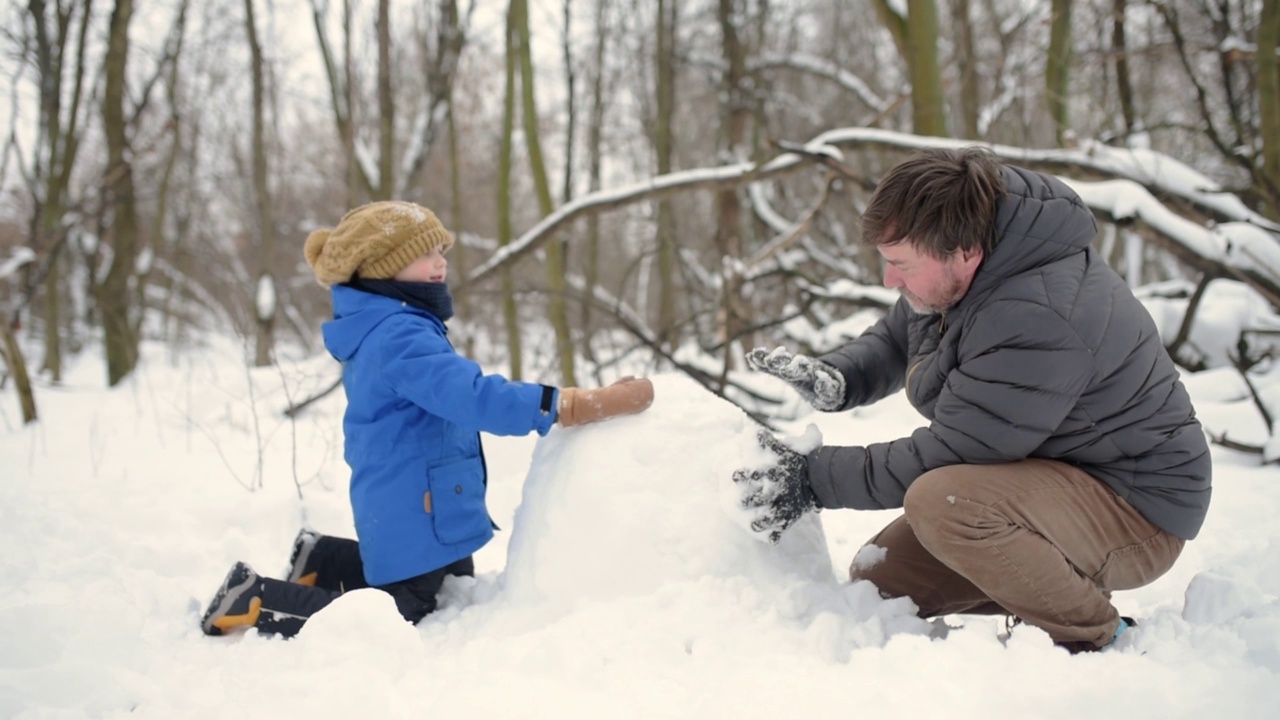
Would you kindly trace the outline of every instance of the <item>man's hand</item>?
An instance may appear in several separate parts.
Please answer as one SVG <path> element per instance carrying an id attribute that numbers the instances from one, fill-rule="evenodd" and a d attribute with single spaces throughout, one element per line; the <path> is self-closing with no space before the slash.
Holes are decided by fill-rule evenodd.
<path id="1" fill-rule="evenodd" d="M 754 369 L 782 379 L 789 384 L 815 409 L 828 412 L 838 410 L 844 405 L 846 388 L 844 378 L 837 369 L 823 362 L 804 355 L 791 353 L 781 346 L 771 351 L 764 348 L 755 348 L 746 355 L 747 363 Z"/>
<path id="2" fill-rule="evenodd" d="M 636 378 L 628 376 L 602 388 L 588 390 L 570 387 L 561 389 L 559 395 L 557 421 L 562 427 L 572 427 L 607 419 L 617 416 L 635 414 L 645 410 L 653 403 L 654 393 L 651 381 L 646 378 Z"/>
<path id="3" fill-rule="evenodd" d="M 776 456 L 772 463 L 762 468 L 736 470 L 732 477 L 742 493 L 740 504 L 754 515 L 750 526 L 754 531 L 766 533 L 768 541 L 773 545 L 778 542 L 783 532 L 808 512 L 820 509 L 817 499 L 807 481 L 807 458 L 783 444 L 767 431 L 761 430 L 756 438 L 761 446 Z"/>

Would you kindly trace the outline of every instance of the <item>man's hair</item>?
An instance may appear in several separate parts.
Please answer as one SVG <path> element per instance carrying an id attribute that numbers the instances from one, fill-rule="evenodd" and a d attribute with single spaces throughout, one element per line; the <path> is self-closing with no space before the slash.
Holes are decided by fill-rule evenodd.
<path id="1" fill-rule="evenodd" d="M 1003 165 L 992 153 L 978 146 L 959 150 L 927 149 L 919 152 L 891 169 L 878 185 L 862 218 L 862 243 L 869 246 L 891 245 L 906 240 L 918 250 L 940 260 L 959 250 L 971 251 L 980 248 L 987 255 L 993 248 L 997 206 L 1004 193 Z"/>

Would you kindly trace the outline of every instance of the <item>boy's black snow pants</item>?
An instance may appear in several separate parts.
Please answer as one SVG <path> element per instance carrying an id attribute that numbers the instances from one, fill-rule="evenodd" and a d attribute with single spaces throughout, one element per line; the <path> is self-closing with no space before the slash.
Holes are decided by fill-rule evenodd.
<path id="1" fill-rule="evenodd" d="M 358 543 L 350 539 L 325 536 L 318 539 L 307 567 L 317 569 L 317 579 L 314 587 L 263 577 L 262 611 L 256 624 L 259 632 L 279 634 L 290 638 L 300 631 L 307 619 L 345 592 L 369 587 L 364 578 Z M 415 577 L 377 587 L 392 596 L 401 615 L 411 623 L 416 623 L 437 608 L 436 597 L 446 576 L 474 576 L 474 562 L 470 556 L 452 564 Z"/>

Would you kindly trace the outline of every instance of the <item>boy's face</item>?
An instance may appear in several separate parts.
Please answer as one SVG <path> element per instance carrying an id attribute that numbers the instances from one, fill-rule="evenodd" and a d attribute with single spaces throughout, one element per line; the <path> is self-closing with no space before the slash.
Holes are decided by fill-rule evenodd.
<path id="1" fill-rule="evenodd" d="M 434 282 L 441 283 L 445 282 L 447 274 L 447 261 L 443 253 L 439 250 L 434 250 L 420 256 L 393 276 L 396 281 L 417 282 Z"/>
<path id="2" fill-rule="evenodd" d="M 915 312 L 923 314 L 939 314 L 954 306 L 967 292 L 982 258 L 981 250 L 970 252 L 958 251 L 942 260 L 917 250 L 908 239 L 897 243 L 879 245 L 878 249 L 885 261 L 884 285 L 891 289 L 898 289 Z"/>

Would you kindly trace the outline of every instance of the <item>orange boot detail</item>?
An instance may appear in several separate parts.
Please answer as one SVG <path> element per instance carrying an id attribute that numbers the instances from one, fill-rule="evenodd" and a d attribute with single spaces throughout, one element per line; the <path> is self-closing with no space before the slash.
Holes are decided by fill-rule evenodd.
<path id="1" fill-rule="evenodd" d="M 250 600 L 248 611 L 239 615 L 225 615 L 212 621 L 213 626 L 224 632 L 236 628 L 253 626 L 257 623 L 261 610 L 261 598 L 255 597 Z"/>

